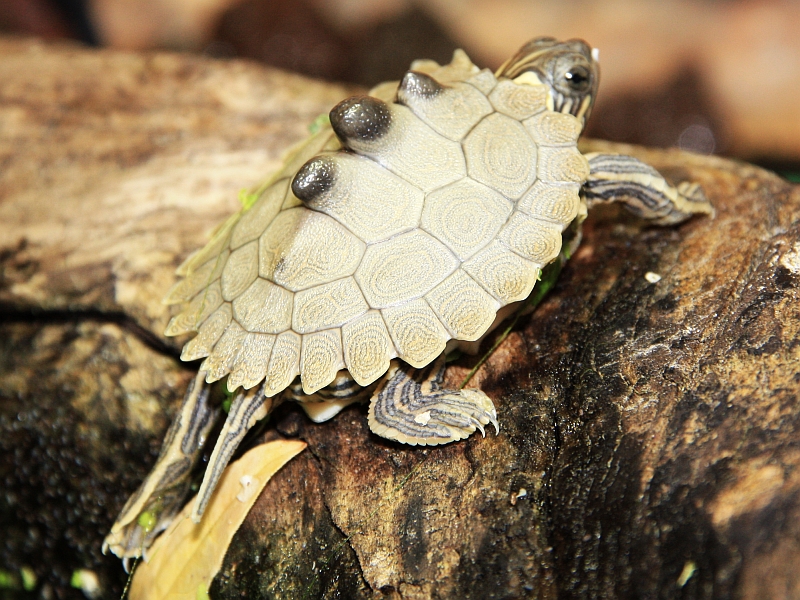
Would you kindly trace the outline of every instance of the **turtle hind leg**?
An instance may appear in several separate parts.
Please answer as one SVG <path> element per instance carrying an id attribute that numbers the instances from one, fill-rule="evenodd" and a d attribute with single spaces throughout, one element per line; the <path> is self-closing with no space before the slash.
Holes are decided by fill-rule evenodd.
<path id="1" fill-rule="evenodd" d="M 444 356 L 421 370 L 404 364 L 393 367 L 372 395 L 368 419 L 371 430 L 380 436 L 413 445 L 437 445 L 466 438 L 477 429 L 484 433 L 483 426 L 492 423 L 497 431 L 499 430 L 494 406 L 488 396 L 480 390 L 468 389 L 456 390 L 442 389 L 441 383 L 445 368 Z"/>
<path id="2" fill-rule="evenodd" d="M 168 431 L 156 464 L 137 490 L 126 503 L 103 543 L 103 552 L 109 549 L 125 561 L 142 556 L 158 534 L 168 527 L 180 510 L 188 494 L 193 470 L 202 455 L 203 444 L 215 423 L 218 411 L 209 404 L 209 388 L 205 381 L 205 373 L 201 372 L 189 386 L 180 409 Z"/>
<path id="3" fill-rule="evenodd" d="M 192 519 L 195 523 L 199 522 L 226 467 L 244 437 L 256 422 L 266 417 L 277 404 L 276 397 L 266 397 L 263 392 L 263 388 L 261 386 L 248 391 L 240 391 L 233 400 L 226 420 L 220 433 L 211 456 L 194 504 L 191 515 Z"/>
<path id="4" fill-rule="evenodd" d="M 586 155 L 590 168 L 590 175 L 583 187 L 582 193 L 589 208 L 597 204 L 616 201 L 621 202 L 631 211 L 641 217 L 660 225 L 668 225 L 680 223 L 697 214 L 708 214 L 713 216 L 714 210 L 697 183 L 683 182 L 676 187 L 669 184 L 655 169 L 631 156 L 611 154 L 592 153 Z"/>

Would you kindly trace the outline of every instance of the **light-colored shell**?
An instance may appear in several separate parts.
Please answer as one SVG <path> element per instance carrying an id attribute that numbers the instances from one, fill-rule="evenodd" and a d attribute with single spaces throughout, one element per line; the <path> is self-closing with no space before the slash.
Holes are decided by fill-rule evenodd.
<path id="1" fill-rule="evenodd" d="M 381 135 L 347 138 L 347 153 L 328 126 L 292 153 L 253 206 L 225 222 L 207 246 L 187 259 L 178 272 L 183 276 L 164 301 L 183 306 L 167 327 L 167 335 L 199 332 L 184 348 L 182 359 L 205 358 L 208 382 L 230 374 L 227 386 L 251 388 L 264 380 L 267 395 L 278 394 L 300 374 L 304 391 L 310 394 L 330 383 L 344 367 L 360 385 L 368 385 L 384 374 L 395 356 L 418 368 L 437 358 L 450 339 L 472 341 L 484 336 L 501 307 L 528 297 L 543 267 L 560 253 L 562 230 L 579 214 L 579 187 L 588 175 L 588 165 L 575 146 L 581 125 L 573 116 L 548 111 L 546 87 L 516 84 L 475 67 L 460 50 L 449 66 L 421 60 L 411 66 L 419 75 L 409 74 L 402 84 L 386 83 L 373 90 L 373 95 L 387 100 L 391 125 Z M 298 199 L 290 186 L 296 171 L 316 155 L 319 169 L 334 173 L 312 198 Z"/>

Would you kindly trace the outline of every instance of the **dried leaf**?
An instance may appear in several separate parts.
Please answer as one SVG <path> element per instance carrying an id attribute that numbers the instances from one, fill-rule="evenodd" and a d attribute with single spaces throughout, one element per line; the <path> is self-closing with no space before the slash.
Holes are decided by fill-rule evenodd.
<path id="1" fill-rule="evenodd" d="M 195 599 L 207 596 L 208 587 L 221 566 L 226 551 L 233 536 L 270 478 L 285 464 L 307 446 L 304 442 L 295 440 L 279 440 L 255 447 L 226 469 L 200 523 L 196 525 L 190 518 L 192 503 L 188 504 L 171 525 L 156 541 L 148 553 L 148 560 L 139 564 L 133 578 L 130 590 L 130 600 Z"/>

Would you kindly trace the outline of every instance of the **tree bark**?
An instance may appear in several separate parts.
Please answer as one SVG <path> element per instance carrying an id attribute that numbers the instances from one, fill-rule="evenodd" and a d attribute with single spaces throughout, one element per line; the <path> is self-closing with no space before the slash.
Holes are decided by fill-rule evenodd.
<path id="1" fill-rule="evenodd" d="M 301 437 L 310 447 L 271 480 L 233 541 L 210 595 L 214 598 L 800 598 L 800 463 L 798 397 L 800 386 L 800 188 L 754 166 L 718 158 L 586 142 L 585 149 L 631 152 L 675 180 L 697 180 L 717 209 L 716 218 L 697 218 L 677 228 L 651 228 L 613 206 L 594 211 L 585 225 L 583 243 L 542 305 L 519 323 L 473 379 L 497 404 L 501 432 L 442 447 L 416 448 L 388 442 L 369 433 L 364 406 L 352 406 L 327 424 L 314 425 L 291 403 L 280 408 L 261 437 Z M 159 301 L 174 280 L 174 269 L 237 204 L 237 191 L 255 185 L 279 164 L 280 152 L 305 135 L 308 124 L 345 95 L 347 90 L 243 63 L 169 54 L 136 55 L 0 39 L 0 453 L 2 479 L 0 570 L 34 569 L 39 591 L 56 598 L 83 597 L 67 585 L 73 570 L 85 568 L 96 572 L 105 598 L 120 594 L 125 578 L 116 558 L 100 556 L 100 542 L 124 502 L 149 469 L 194 368 L 177 360 L 182 341 L 161 336 L 170 314 Z M 450 367 L 447 378 L 457 385 L 478 359 L 465 356 Z"/>

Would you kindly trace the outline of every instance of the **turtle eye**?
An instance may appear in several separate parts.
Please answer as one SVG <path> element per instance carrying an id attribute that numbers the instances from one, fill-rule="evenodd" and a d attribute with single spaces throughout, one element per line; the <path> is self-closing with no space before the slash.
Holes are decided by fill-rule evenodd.
<path id="1" fill-rule="evenodd" d="M 588 69 L 580 65 L 575 65 L 565 72 L 564 77 L 571 88 L 576 91 L 586 91 L 590 86 L 590 73 Z"/>

